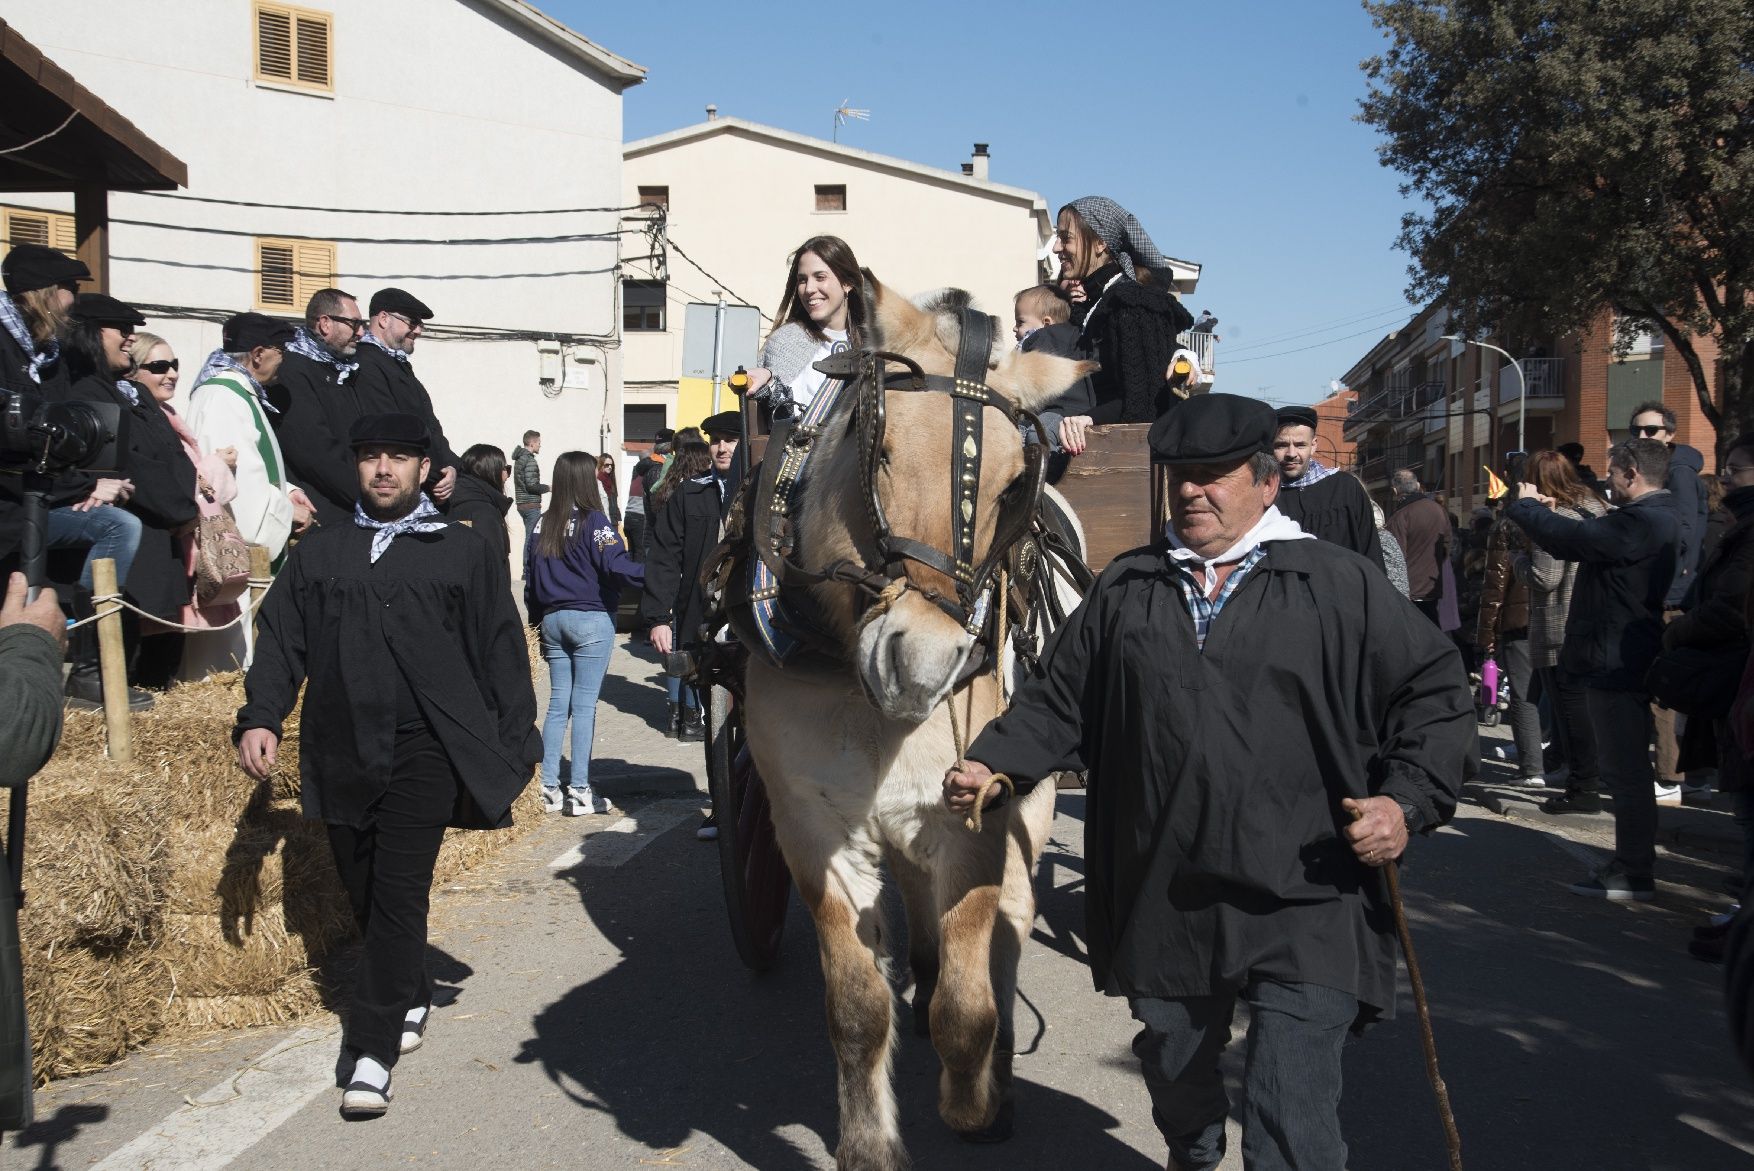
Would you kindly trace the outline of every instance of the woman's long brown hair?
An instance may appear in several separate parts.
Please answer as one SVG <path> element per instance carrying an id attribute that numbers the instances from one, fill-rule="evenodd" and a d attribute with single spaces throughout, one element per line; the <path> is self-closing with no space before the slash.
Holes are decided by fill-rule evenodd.
<path id="1" fill-rule="evenodd" d="M 821 327 L 811 320 L 797 289 L 801 259 L 807 252 L 817 255 L 841 283 L 849 288 L 847 295 L 847 328 L 849 344 L 855 349 L 859 348 L 868 319 L 862 271 L 850 246 L 838 236 L 817 236 L 806 240 L 791 256 L 786 288 L 776 319 L 782 323 L 793 322 L 802 325 L 819 343 L 828 340 Z"/>
<path id="2" fill-rule="evenodd" d="M 674 464 L 668 469 L 654 496 L 653 504 L 655 508 L 661 509 L 682 483 L 711 471 L 713 466 L 710 448 L 706 443 L 697 441 L 685 441 L 679 445 L 673 458 Z"/>
<path id="3" fill-rule="evenodd" d="M 1529 456 L 1530 480 L 1542 494 L 1551 497 L 1561 504 L 1580 512 L 1584 511 L 1583 502 L 1594 495 L 1582 482 L 1569 459 L 1555 450 L 1541 450 Z"/>
<path id="4" fill-rule="evenodd" d="M 567 528 L 575 510 L 582 513 L 603 510 L 597 479 L 597 459 L 592 453 L 570 451 L 561 454 L 554 463 L 553 484 L 549 506 L 543 514 L 536 550 L 540 556 L 563 557 L 567 551 L 569 543 Z M 583 535 L 582 529 L 574 535 L 574 540 Z"/>

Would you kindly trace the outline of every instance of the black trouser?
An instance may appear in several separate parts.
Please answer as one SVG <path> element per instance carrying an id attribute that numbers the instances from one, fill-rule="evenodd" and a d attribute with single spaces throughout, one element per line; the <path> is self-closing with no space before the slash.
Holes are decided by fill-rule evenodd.
<path id="1" fill-rule="evenodd" d="M 345 1045 L 392 1067 L 397 1060 L 403 1023 L 408 1010 L 430 1003 L 431 985 L 426 971 L 427 921 L 434 864 L 461 789 L 457 774 L 437 741 L 425 727 L 413 732 L 398 732 L 389 786 L 370 808 L 366 826 L 329 825 L 328 830 L 336 865 L 364 940 L 353 1003 L 345 1027 Z"/>
<path id="2" fill-rule="evenodd" d="M 1564 762 L 1572 770 L 1565 786 L 1568 791 L 1594 793 L 1601 790 L 1595 735 L 1589 716 L 1585 688 L 1576 676 L 1556 666 L 1540 669 L 1551 700 L 1557 741 L 1560 745 Z"/>
<path id="3" fill-rule="evenodd" d="M 644 562 L 646 550 L 646 518 L 644 512 L 626 512 L 624 516 L 624 526 L 627 546 L 630 556 L 637 561 Z"/>
<path id="4" fill-rule="evenodd" d="M 1439 608 L 1440 599 L 1437 595 L 1427 598 L 1412 599 L 1413 603 L 1434 625 L 1440 625 Z"/>
<path id="5" fill-rule="evenodd" d="M 1339 1126 L 1342 1045 L 1358 1011 L 1358 1001 L 1347 993 L 1307 983 L 1288 983 L 1255 976 L 1241 991 L 1219 996 L 1164 999 L 1137 998 L 1130 1001 L 1133 1015 L 1144 1027 L 1132 1042 L 1153 1102 L 1153 1116 L 1177 1164 L 1198 1171 L 1217 1167 L 1225 1154 L 1228 1101 L 1218 1060 L 1228 1041 L 1238 995 L 1251 1007 L 1244 1068 L 1243 1144 L 1245 1165 L 1252 1171 L 1344 1171 L 1347 1151 Z"/>

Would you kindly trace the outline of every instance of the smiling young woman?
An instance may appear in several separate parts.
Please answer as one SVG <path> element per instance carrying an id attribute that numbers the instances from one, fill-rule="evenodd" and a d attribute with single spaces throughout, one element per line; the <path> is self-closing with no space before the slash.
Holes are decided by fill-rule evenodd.
<path id="1" fill-rule="evenodd" d="M 805 241 L 792 255 L 787 283 L 778 314 L 779 324 L 764 343 L 761 366 L 750 372 L 750 394 L 771 406 L 778 418 L 807 407 L 827 379 L 813 365 L 830 354 L 859 346 L 868 320 L 860 266 L 849 244 L 836 236 L 818 236 Z"/>

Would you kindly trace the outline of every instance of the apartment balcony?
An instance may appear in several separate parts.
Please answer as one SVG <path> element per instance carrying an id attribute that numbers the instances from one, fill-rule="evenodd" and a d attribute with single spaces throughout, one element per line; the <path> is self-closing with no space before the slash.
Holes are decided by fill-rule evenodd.
<path id="1" fill-rule="evenodd" d="M 1526 358 L 1520 362 L 1528 391 L 1527 412 L 1556 412 L 1563 408 L 1565 401 L 1565 358 Z M 1506 413 L 1507 408 L 1518 410 L 1522 389 L 1513 373 L 1509 378 L 1501 374 L 1498 409 L 1500 415 Z"/>
<path id="2" fill-rule="evenodd" d="M 1349 441 L 1373 424 L 1387 420 L 1392 391 L 1382 391 L 1366 400 L 1354 399 L 1348 403 L 1348 414 L 1343 425 L 1343 433 Z"/>
<path id="3" fill-rule="evenodd" d="M 1200 377 L 1190 380 L 1205 386 L 1210 386 L 1215 376 L 1215 335 L 1206 331 L 1184 331 L 1176 336 L 1176 345 L 1189 351 L 1196 357 L 1200 370 Z"/>

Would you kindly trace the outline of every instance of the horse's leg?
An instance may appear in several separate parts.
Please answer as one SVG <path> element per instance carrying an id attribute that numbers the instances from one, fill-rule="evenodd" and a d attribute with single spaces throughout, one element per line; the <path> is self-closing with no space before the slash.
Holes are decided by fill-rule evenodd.
<path id="1" fill-rule="evenodd" d="M 865 839 L 845 842 L 813 876 L 814 881 L 797 883 L 815 921 L 825 982 L 829 1035 L 837 1059 L 840 1129 L 835 1162 L 840 1171 L 897 1171 L 910 1165 L 900 1138 L 896 1103 L 891 1082 L 893 1035 L 893 995 L 884 967 L 879 875 L 874 844 Z"/>
<path id="2" fill-rule="evenodd" d="M 1053 779 L 1049 777 L 1010 809 L 1004 872 L 989 964 L 998 1021 L 993 1060 L 993 1074 L 1000 1099 L 998 1116 L 982 1137 L 993 1139 L 1009 1138 L 1013 1097 L 1014 1019 L 1020 960 L 1035 921 L 1035 899 L 1033 883 L 1035 868 L 1051 829 L 1055 799 Z"/>
<path id="3" fill-rule="evenodd" d="M 994 1122 L 999 1102 L 991 1064 L 998 1028 L 998 1015 L 990 969 L 994 925 L 1000 905 L 1007 816 L 990 817 L 979 836 L 956 826 L 940 855 L 940 864 L 934 876 L 939 913 L 940 978 L 930 1006 L 931 1036 L 942 1063 L 939 1110 L 945 1122 L 960 1133 L 979 1132 Z"/>
<path id="4" fill-rule="evenodd" d="M 914 988 L 911 1010 L 914 1034 L 927 1037 L 930 1031 L 930 1007 L 939 976 L 939 959 L 938 916 L 931 877 L 900 850 L 892 850 L 886 858 L 900 888 L 907 919 L 909 962 Z"/>

